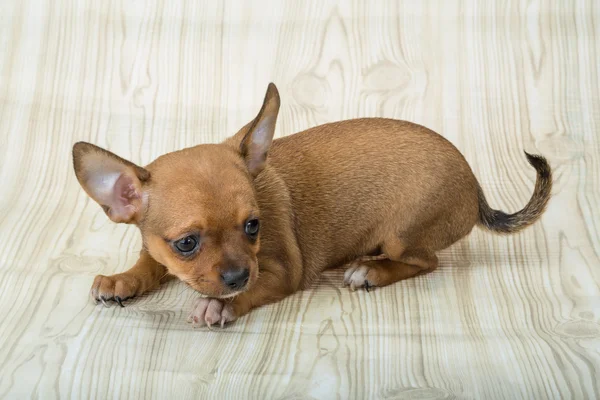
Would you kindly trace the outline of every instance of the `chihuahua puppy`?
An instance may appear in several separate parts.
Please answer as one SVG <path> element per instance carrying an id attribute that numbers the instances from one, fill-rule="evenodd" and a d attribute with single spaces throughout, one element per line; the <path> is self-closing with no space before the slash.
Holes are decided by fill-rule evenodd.
<path id="1" fill-rule="evenodd" d="M 96 276 L 90 295 L 103 304 L 112 299 L 122 306 L 124 301 L 156 288 L 169 276 L 176 277 L 200 293 L 188 320 L 198 326 L 224 325 L 248 313 L 251 309 L 275 302 L 314 283 L 323 270 L 345 265 L 344 284 L 352 289 L 380 287 L 436 269 L 438 260 L 436 253 L 468 235 L 476 223 L 496 233 L 516 233 L 539 219 L 550 199 L 552 183 L 551 170 L 544 157 L 524 153 L 537 174 L 533 197 L 522 210 L 512 214 L 492 209 L 465 158 L 451 143 L 433 131 L 410 122 L 379 118 L 354 119 L 322 125 L 273 141 L 280 100 L 275 84 L 269 84 L 263 104 L 257 116 L 233 136 L 219 144 L 204 144 L 163 155 L 143 168 L 93 144 L 78 142 L 73 147 L 74 168 L 78 180 L 87 194 L 101 206 L 111 221 L 136 225 L 141 230 L 143 245 L 138 262 L 126 272 L 111 276 Z"/>

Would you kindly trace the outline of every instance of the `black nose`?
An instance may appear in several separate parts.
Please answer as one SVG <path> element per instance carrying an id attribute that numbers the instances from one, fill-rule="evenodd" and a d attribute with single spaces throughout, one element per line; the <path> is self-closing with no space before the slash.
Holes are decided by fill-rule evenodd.
<path id="1" fill-rule="evenodd" d="M 241 289 L 246 286 L 249 279 L 249 269 L 245 268 L 239 268 L 235 269 L 230 269 L 225 271 L 221 273 L 221 278 L 225 285 L 227 285 L 231 289 L 237 290 Z"/>

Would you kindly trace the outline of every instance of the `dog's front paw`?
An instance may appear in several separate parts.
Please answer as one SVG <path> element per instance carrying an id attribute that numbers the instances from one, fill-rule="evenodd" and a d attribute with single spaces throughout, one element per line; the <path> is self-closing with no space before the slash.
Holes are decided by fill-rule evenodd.
<path id="1" fill-rule="evenodd" d="M 96 303 L 101 302 L 108 307 L 107 301 L 114 300 L 122 307 L 124 307 L 123 302 L 124 301 L 133 297 L 137 294 L 140 284 L 139 280 L 132 276 L 126 273 L 109 276 L 98 275 L 95 279 L 90 292 L 91 297 L 95 300 Z"/>
<path id="2" fill-rule="evenodd" d="M 225 325 L 225 324 L 233 321 L 237 318 L 231 304 L 225 303 L 218 299 L 204 298 L 200 298 L 195 301 L 192 312 L 190 314 L 187 320 L 188 323 L 192 323 L 193 327 L 201 327 L 206 326 L 210 327 L 215 324 L 220 325 L 222 329 Z"/>
<path id="3" fill-rule="evenodd" d="M 363 288 L 368 291 L 376 286 L 372 280 L 369 280 L 368 274 L 370 269 L 370 267 L 359 262 L 355 262 L 350 264 L 344 274 L 344 286 L 350 286 L 351 291 L 355 291 L 357 287 L 358 288 Z"/>

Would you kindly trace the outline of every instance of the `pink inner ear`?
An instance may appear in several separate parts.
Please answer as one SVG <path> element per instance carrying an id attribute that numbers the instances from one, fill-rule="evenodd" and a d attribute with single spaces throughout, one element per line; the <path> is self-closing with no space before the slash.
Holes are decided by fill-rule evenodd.
<path id="1" fill-rule="evenodd" d="M 110 208 L 110 216 L 114 219 L 126 222 L 131 220 L 135 213 L 138 211 L 136 206 L 133 201 L 141 197 L 134 184 L 133 179 L 124 173 L 118 178 L 113 187 Z"/>

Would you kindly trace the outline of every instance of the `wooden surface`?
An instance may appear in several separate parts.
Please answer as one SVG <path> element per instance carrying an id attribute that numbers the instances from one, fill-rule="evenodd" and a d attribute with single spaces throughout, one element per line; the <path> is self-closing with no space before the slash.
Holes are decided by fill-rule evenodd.
<path id="1" fill-rule="evenodd" d="M 600 397 L 600 5 L 596 0 L 525 1 L 372 1 L 366 2 L 226 1 L 81 1 L 7 0 L 0 2 L 0 398 L 265 399 L 467 398 L 478 399 L 589 399 Z M 87 295 L 94 276 L 124 271 L 135 261 L 141 238 L 135 228 L 113 225 L 80 188 L 72 172 L 70 150 L 76 140 L 92 141 L 140 164 L 146 163 L 163 153 L 194 144 L 223 140 L 256 114 L 268 81 L 277 82 L 282 98 L 278 137 L 321 123 L 358 116 L 382 116 L 415 121 L 440 132 L 465 153 L 493 206 L 514 212 L 529 200 L 535 173 L 527 164 L 521 150 L 545 154 L 555 169 L 555 194 L 544 220 L 521 234 L 500 238 L 476 229 L 470 237 L 439 255 L 443 266 L 434 273 L 371 292 L 351 292 L 341 287 L 341 271 L 326 274 L 317 287 L 252 313 L 223 331 L 192 330 L 184 321 L 196 295 L 177 281 L 130 303 L 125 308 L 94 306 Z"/>

